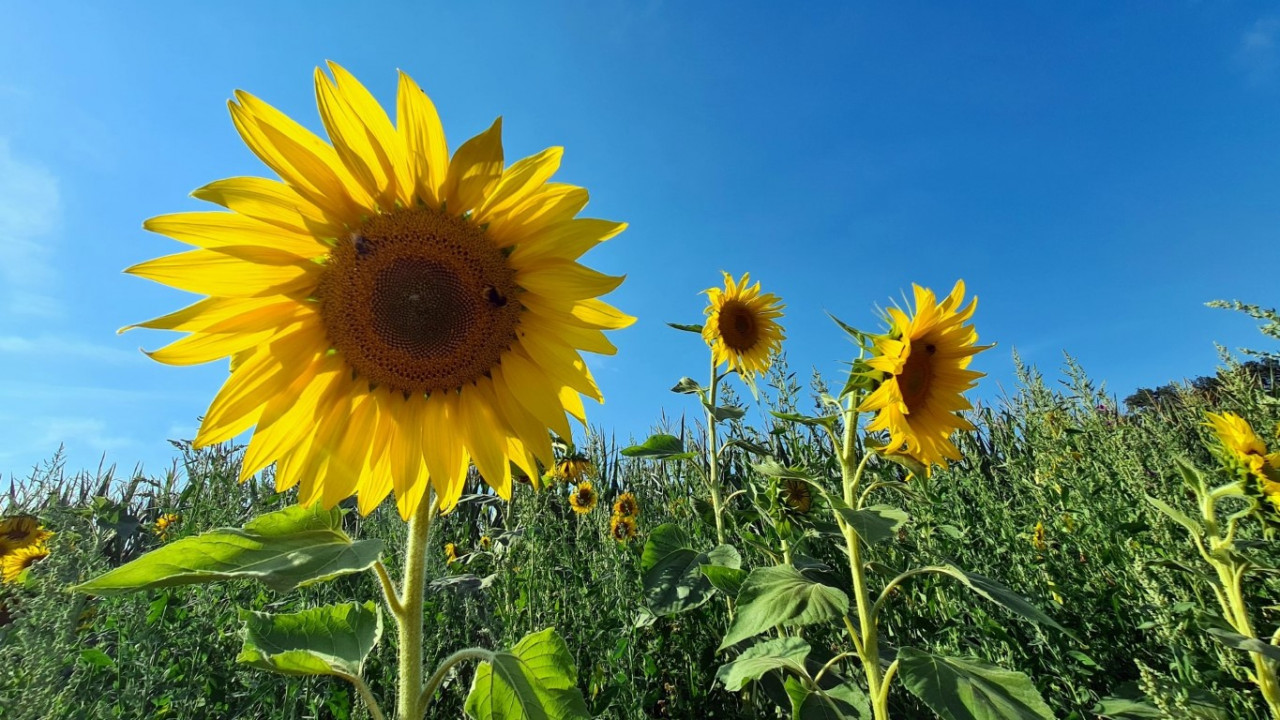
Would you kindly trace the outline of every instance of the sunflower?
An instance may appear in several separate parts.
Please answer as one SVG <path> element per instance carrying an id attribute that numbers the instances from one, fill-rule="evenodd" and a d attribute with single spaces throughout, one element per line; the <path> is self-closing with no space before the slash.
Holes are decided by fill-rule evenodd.
<path id="1" fill-rule="evenodd" d="M 633 518 L 638 516 L 639 512 L 638 500 L 632 492 L 626 492 L 618 497 L 613 506 L 613 514 Z"/>
<path id="2" fill-rule="evenodd" d="M 0 558 L 0 572 L 5 583 L 12 583 L 18 581 L 23 571 L 49 555 L 49 551 L 45 543 L 41 542 L 16 549 Z"/>
<path id="3" fill-rule="evenodd" d="M 1048 549 L 1047 536 L 1046 529 L 1042 521 L 1038 521 L 1033 529 L 1032 544 L 1035 549 L 1039 551 L 1044 551 Z"/>
<path id="4" fill-rule="evenodd" d="M 444 553 L 447 563 L 452 563 L 456 562 L 458 558 L 456 545 L 451 542 L 444 544 Z"/>
<path id="5" fill-rule="evenodd" d="M 181 519 L 180 515 L 173 513 L 166 513 L 157 519 L 153 528 L 154 533 L 163 539 L 172 531 L 174 527 Z"/>
<path id="6" fill-rule="evenodd" d="M 580 514 L 586 514 L 592 511 L 598 502 L 598 495 L 590 481 L 583 481 L 577 485 L 577 487 L 569 497 L 569 502 L 574 512 Z"/>
<path id="7" fill-rule="evenodd" d="M 479 547 L 483 550 L 489 550 L 491 547 L 492 541 L 489 536 L 485 535 L 479 539 Z"/>
<path id="8" fill-rule="evenodd" d="M 53 533 L 42 527 L 35 516 L 23 514 L 8 517 L 0 521 L 0 555 L 11 553 L 22 548 L 43 543 L 52 537 Z"/>
<path id="9" fill-rule="evenodd" d="M 558 479 L 576 483 L 586 479 L 595 473 L 595 466 L 585 455 L 577 454 L 572 454 L 561 459 L 555 466 L 555 474 Z"/>
<path id="10" fill-rule="evenodd" d="M 603 399 L 579 352 L 615 353 L 602 331 L 623 328 L 635 320 L 597 299 L 623 282 L 577 263 L 581 254 L 625 229 L 625 223 L 575 217 L 588 201 L 585 189 L 548 181 L 560 164 L 562 148 L 551 148 L 504 168 L 500 120 L 449 155 L 436 108 L 411 78 L 401 73 L 394 126 L 372 95 L 347 71 L 331 62 L 332 79 L 317 68 L 314 87 L 329 143 L 254 96 L 238 91 L 229 108 L 242 139 L 282 180 L 242 177 L 213 182 L 193 194 L 231 212 L 188 212 L 152 218 L 143 227 L 199 248 L 141 263 L 126 272 L 207 297 L 189 307 L 135 326 L 191 333 L 148 355 L 164 364 L 189 365 L 229 357 L 232 372 L 206 413 L 195 442 L 197 447 L 228 440 L 254 426 L 241 471 L 242 481 L 275 461 L 277 491 L 299 486 L 298 502 L 331 507 L 352 494 L 366 515 L 392 492 L 402 517 L 412 516 L 431 484 L 445 512 L 457 503 L 470 462 L 503 498 L 510 497 L 511 461 L 531 476 L 555 462 L 549 432 L 571 438 L 567 414 L 586 424 L 582 396 Z"/>
<path id="11" fill-rule="evenodd" d="M 781 485 L 780 496 L 785 505 L 798 513 L 807 513 L 812 505 L 812 491 L 807 482 L 793 478 L 782 479 Z"/>
<path id="12" fill-rule="evenodd" d="M 749 273 L 744 274 L 737 283 L 727 271 L 724 275 L 725 290 L 714 287 L 704 291 L 708 296 L 707 319 L 702 330 L 702 338 L 712 348 L 713 360 L 717 367 L 723 364 L 749 379 L 767 371 L 772 355 L 779 351 L 785 336 L 776 319 L 782 317 L 783 306 L 776 295 L 760 292 L 759 282 L 748 288 Z"/>
<path id="13" fill-rule="evenodd" d="M 859 412 L 876 411 L 876 416 L 867 426 L 868 431 L 886 430 L 890 434 L 886 452 L 906 455 L 929 467 L 960 459 L 960 452 L 949 439 L 955 430 L 973 430 L 974 426 L 956 413 L 973 407 L 963 396 L 985 374 L 967 370 L 973 355 L 990 347 L 976 345 L 977 335 L 972 325 L 966 325 L 976 308 L 976 297 L 961 310 L 965 286 L 959 280 L 948 297 L 939 304 L 931 290 L 914 285 L 915 315 L 909 316 L 899 308 L 889 308 L 891 327 L 888 333 L 875 339 L 876 356 L 866 362 L 879 381 L 878 387 L 859 405 Z"/>
<path id="14" fill-rule="evenodd" d="M 1280 453 L 1268 453 L 1265 443 L 1253 430 L 1247 421 L 1235 413 L 1225 412 L 1220 414 L 1206 413 L 1208 421 L 1205 425 L 1213 429 L 1221 446 L 1226 452 L 1225 460 L 1258 478 L 1273 481 L 1280 478 L 1273 477 L 1280 468 Z"/>
<path id="15" fill-rule="evenodd" d="M 635 537 L 637 533 L 637 526 L 635 517 L 626 515 L 614 514 L 611 519 L 610 530 L 611 536 L 617 541 L 621 543 L 626 543 Z"/>

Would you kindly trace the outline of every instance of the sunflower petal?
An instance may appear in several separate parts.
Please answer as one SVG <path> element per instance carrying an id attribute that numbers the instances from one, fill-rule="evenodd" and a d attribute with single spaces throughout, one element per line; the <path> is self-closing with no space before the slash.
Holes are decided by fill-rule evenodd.
<path id="1" fill-rule="evenodd" d="M 208 184 L 191 193 L 193 197 L 222 206 L 234 212 L 280 228 L 316 238 L 335 238 L 343 234 L 341 223 L 326 215 L 324 211 L 285 183 L 264 178 L 252 177 L 233 177 Z"/>
<path id="2" fill-rule="evenodd" d="M 277 250 L 248 246 L 220 248 L 216 250 L 201 249 L 161 257 L 132 266 L 124 272 L 151 279 L 175 288 L 199 294 L 232 297 L 250 297 L 285 294 L 314 287 L 318 283 L 321 267 L 314 263 L 299 260 L 297 256 Z"/>
<path id="3" fill-rule="evenodd" d="M 459 214 L 476 209 L 499 181 L 502 175 L 504 161 L 501 137 L 501 119 L 499 116 L 488 130 L 468 140 L 456 151 L 450 163 L 443 191 L 444 200 L 451 214 Z"/>
<path id="4" fill-rule="evenodd" d="M 519 160 L 503 172 L 501 178 L 476 211 L 476 221 L 482 223 L 492 216 L 506 211 L 515 207 L 528 197 L 535 189 L 541 186 L 558 170 L 563 154 L 563 147 L 551 147 L 533 156 Z"/>
<path id="5" fill-rule="evenodd" d="M 410 169 L 416 181 L 414 186 L 424 201 L 437 207 L 443 198 L 442 192 L 449 166 L 449 156 L 445 134 L 436 109 L 431 100 L 407 74 L 400 72 L 397 105 L 397 130 L 407 154 Z"/>

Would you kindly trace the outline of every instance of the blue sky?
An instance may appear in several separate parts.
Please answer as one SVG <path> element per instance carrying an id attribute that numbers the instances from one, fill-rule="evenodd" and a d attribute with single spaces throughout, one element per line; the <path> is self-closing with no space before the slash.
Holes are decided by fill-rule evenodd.
<path id="1" fill-rule="evenodd" d="M 619 355 L 592 362 L 608 404 L 589 408 L 593 424 L 639 436 L 662 412 L 690 410 L 688 399 L 666 392 L 679 376 L 705 374 L 705 347 L 663 323 L 700 321 L 704 290 L 727 271 L 751 273 L 787 302 L 787 351 L 802 380 L 814 366 L 835 381 L 851 347 L 824 313 L 873 329 L 875 310 L 917 282 L 945 292 L 959 276 L 981 298 L 976 319 L 982 340 L 1000 343 L 974 365 L 990 375 L 978 395 L 991 398 L 1010 385 L 1013 348 L 1055 378 L 1065 349 L 1116 394 L 1214 370 L 1215 344 L 1267 346 L 1247 316 L 1204 308 L 1204 301 L 1231 297 L 1274 307 L 1280 231 L 1280 4 L 1217 1 L 1124 3 L 712 3 L 640 2 L 339 4 L 335 3 L 20 3 L 0 1 L 0 403 L 0 473 L 21 475 L 65 441 L 73 469 L 108 461 L 160 472 L 174 455 L 165 438 L 189 437 L 226 373 L 225 363 L 183 369 L 157 365 L 137 351 L 165 344 L 162 333 L 115 335 L 116 328 L 184 306 L 190 297 L 119 271 L 180 246 L 140 229 L 145 217 L 201 206 L 186 193 L 217 178 L 269 173 L 238 140 L 224 105 L 235 88 L 247 89 L 318 131 L 310 73 L 327 58 L 345 65 L 387 105 L 394 103 L 395 69 L 407 70 L 435 100 L 453 148 L 501 115 L 509 160 L 555 145 L 567 148 L 558 179 L 591 189 L 587 215 L 628 221 L 630 229 L 587 256 L 588 265 L 629 278 L 610 301 L 641 319 L 615 336 Z"/>

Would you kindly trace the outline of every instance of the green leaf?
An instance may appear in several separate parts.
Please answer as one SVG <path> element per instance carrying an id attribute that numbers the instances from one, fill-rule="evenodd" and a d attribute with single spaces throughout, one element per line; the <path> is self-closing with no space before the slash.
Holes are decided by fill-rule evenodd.
<path id="1" fill-rule="evenodd" d="M 696 334 L 701 335 L 703 329 L 703 325 L 672 323 L 668 322 L 667 325 L 675 329 L 693 333 Z"/>
<path id="2" fill-rule="evenodd" d="M 696 453 L 685 452 L 683 442 L 675 436 L 664 434 L 656 434 L 647 439 L 643 444 L 631 446 L 621 450 L 622 455 L 629 457 L 658 459 L 663 460 L 675 460 L 696 457 Z"/>
<path id="3" fill-rule="evenodd" d="M 641 572 L 646 573 L 660 560 L 670 554 L 679 550 L 688 548 L 690 541 L 687 535 L 681 527 L 673 523 L 664 523 L 651 531 L 644 547 L 641 560 Z"/>
<path id="4" fill-rule="evenodd" d="M 1201 536 L 1204 532 L 1202 526 L 1197 522 L 1179 510 L 1171 506 L 1162 500 L 1151 496 L 1147 495 L 1146 500 L 1153 506 L 1167 516 L 1180 524 L 1195 536 Z"/>
<path id="5" fill-rule="evenodd" d="M 908 514 L 901 509 L 886 505 L 876 505 L 854 510 L 846 506 L 836 508 L 842 519 L 853 528 L 865 544 L 872 545 L 894 537 L 897 531 L 909 518 Z"/>
<path id="6" fill-rule="evenodd" d="M 81 651 L 79 658 L 80 661 L 91 666 L 102 668 L 112 667 L 116 664 L 111 657 L 101 650 L 96 648 L 89 648 Z"/>
<path id="7" fill-rule="evenodd" d="M 784 688 L 792 703 L 792 715 L 795 720 L 869 720 L 872 716 L 869 699 L 861 687 L 851 682 L 847 682 L 833 687 L 821 689 L 811 689 L 794 677 L 788 677 Z"/>
<path id="8" fill-rule="evenodd" d="M 1092 708 L 1092 712 L 1101 716 L 1118 720 L 1139 719 L 1160 720 L 1167 717 L 1165 713 L 1152 704 L 1138 700 L 1108 697 L 1101 700 Z"/>
<path id="9" fill-rule="evenodd" d="M 700 566 L 701 571 L 716 589 L 731 597 L 736 597 L 748 574 L 745 570 L 708 564 Z"/>
<path id="10" fill-rule="evenodd" d="M 843 617 L 849 608 L 849 598 L 845 593 L 837 589 L 811 581 L 789 565 L 755 568 L 748 576 L 737 596 L 738 612 L 720 646 L 721 650 L 743 640 L 754 636 L 780 625 L 788 626 L 805 625 Z"/>
<path id="11" fill-rule="evenodd" d="M 716 677 L 729 691 L 736 692 L 745 686 L 747 682 L 758 679 L 766 673 L 774 670 L 787 669 L 799 674 L 807 676 L 804 661 L 811 648 L 807 642 L 797 637 L 787 637 L 762 641 L 748 648 L 734 660 L 721 666 L 717 672 Z"/>
<path id="12" fill-rule="evenodd" d="M 1222 644 L 1235 649 L 1260 654 L 1274 661 L 1280 661 L 1280 647 L 1266 643 L 1256 638 L 1251 638 L 1223 628 L 1211 627 L 1206 629 L 1212 638 Z"/>
<path id="13" fill-rule="evenodd" d="M 704 388 L 696 381 L 688 377 L 682 377 L 675 386 L 670 391 L 681 394 L 700 394 Z"/>
<path id="14" fill-rule="evenodd" d="M 571 720 L 590 718 L 587 706 L 577 684 L 577 675 L 572 656 L 564 642 L 552 627 L 527 635 L 512 650 L 495 652 L 491 661 L 479 663 L 464 709 L 469 716 L 481 720 Z"/>
<path id="15" fill-rule="evenodd" d="M 382 549 L 382 540 L 353 541 L 342 529 L 342 510 L 322 510 L 318 504 L 310 508 L 294 506 L 258 517 L 241 528 L 223 528 L 175 541 L 71 589 L 106 597 L 151 588 L 239 579 L 255 579 L 280 592 L 345 574 L 367 570 L 378 559 Z"/>
<path id="16" fill-rule="evenodd" d="M 770 414 L 776 418 L 786 421 L 799 423 L 809 426 L 819 426 L 833 428 L 838 420 L 839 416 L 835 415 L 828 415 L 816 417 L 795 413 L 787 413 L 775 411 L 770 411 Z"/>
<path id="17" fill-rule="evenodd" d="M 320 607 L 289 614 L 274 614 L 241 610 L 240 617 L 245 624 L 244 645 L 236 660 L 262 669 L 289 675 L 331 675 L 349 679 L 360 677 L 365 659 L 378 642 L 382 632 L 382 619 L 375 602 L 369 601 L 362 604 L 354 602 Z"/>
<path id="18" fill-rule="evenodd" d="M 768 459 L 758 463 L 752 464 L 753 469 L 765 476 L 769 477 L 798 479 L 808 482 L 821 492 L 825 492 L 818 483 L 815 475 L 803 467 L 787 467 L 772 459 Z"/>
<path id="19" fill-rule="evenodd" d="M 745 416 L 746 410 L 740 407 L 726 406 L 719 406 L 713 407 L 704 402 L 704 407 L 711 412 L 716 422 L 723 422 L 727 420 L 738 420 Z"/>
<path id="20" fill-rule="evenodd" d="M 898 651 L 898 674 L 906 688 L 945 720 L 1052 720 L 1053 715 L 1030 679 L 1026 675 L 973 659 L 946 658 L 905 646 Z"/>
<path id="21" fill-rule="evenodd" d="M 671 546 L 680 536 L 667 530 L 660 540 L 660 546 L 651 547 L 648 543 L 642 558 L 642 567 L 650 562 L 642 577 L 643 591 L 646 605 L 655 615 L 662 616 L 683 612 L 700 606 L 713 596 L 714 587 L 709 579 L 702 571 L 703 566 L 710 565 L 734 569 L 740 567 L 741 559 L 737 551 L 729 545 L 721 545 L 708 552 L 700 552 L 684 547 L 679 547 L 654 560 L 662 550 Z"/>
<path id="22" fill-rule="evenodd" d="M 956 578 L 969 588 L 981 596 L 1027 619 L 1040 624 L 1051 626 L 1073 638 L 1078 639 L 1076 635 L 1058 623 L 1034 605 L 1027 599 L 991 579 L 979 574 L 968 572 L 951 565 L 945 565 L 932 568 Z"/>

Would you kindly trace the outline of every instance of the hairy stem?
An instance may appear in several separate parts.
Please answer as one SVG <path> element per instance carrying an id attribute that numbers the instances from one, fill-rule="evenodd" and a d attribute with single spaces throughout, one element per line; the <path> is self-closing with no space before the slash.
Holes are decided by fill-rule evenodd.
<path id="1" fill-rule="evenodd" d="M 399 636 L 399 691 L 397 699 L 397 717 L 401 720 L 417 720 L 423 716 L 423 710 L 419 702 L 424 674 L 422 657 L 424 576 L 428 537 L 431 520 L 437 509 L 437 500 L 430 489 L 409 522 L 404 574 L 401 590 L 400 611 L 395 615 Z"/>

